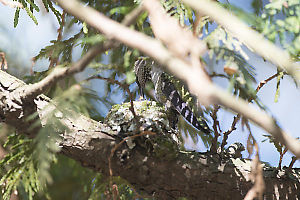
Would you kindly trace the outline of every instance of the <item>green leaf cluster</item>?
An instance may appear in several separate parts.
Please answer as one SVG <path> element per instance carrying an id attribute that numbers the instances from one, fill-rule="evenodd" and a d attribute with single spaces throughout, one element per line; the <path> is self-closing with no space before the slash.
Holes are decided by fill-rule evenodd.
<path id="1" fill-rule="evenodd" d="M 4 146 L 11 146 L 11 152 L 5 156 L 5 158 L 0 161 L 1 173 L 3 175 L 0 181 L 0 185 L 3 187 L 2 194 L 3 200 L 10 199 L 11 193 L 15 191 L 19 187 L 23 187 L 28 194 L 29 199 L 32 199 L 34 194 L 39 191 L 42 187 L 38 177 L 37 169 L 36 168 L 36 164 L 32 156 L 33 150 L 32 146 L 33 144 L 33 140 L 24 138 L 25 137 L 18 135 L 14 134 L 9 136 L 7 141 Z"/>
<path id="2" fill-rule="evenodd" d="M 23 9 L 25 10 L 27 14 L 37 26 L 38 24 L 38 22 L 35 16 L 34 15 L 34 11 L 39 13 L 40 9 L 37 3 L 36 4 L 36 0 L 17 0 L 18 2 L 22 4 L 23 8 L 21 8 L 17 7 L 15 12 L 14 23 L 14 27 L 16 27 L 18 25 L 19 19 L 20 10 Z M 58 10 L 54 7 L 53 2 L 50 0 L 43 0 L 42 3 L 44 4 L 42 4 L 48 13 L 49 11 L 53 12 L 59 22 L 61 21 L 61 15 Z"/>
<path id="3" fill-rule="evenodd" d="M 295 60 L 295 61 L 299 61 L 300 55 L 300 2 L 297 0 L 286 0 L 288 1 L 276 0 L 278 1 L 273 1 L 266 5 L 263 13 L 261 16 L 262 20 L 258 29 L 260 31 L 270 40 L 274 42 L 279 42 L 284 49 L 288 50 L 290 54 Z"/>

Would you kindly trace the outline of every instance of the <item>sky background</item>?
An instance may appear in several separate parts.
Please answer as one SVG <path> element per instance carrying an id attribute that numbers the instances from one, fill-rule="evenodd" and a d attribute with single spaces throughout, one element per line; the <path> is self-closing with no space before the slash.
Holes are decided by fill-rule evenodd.
<path id="1" fill-rule="evenodd" d="M 31 19 L 27 15 L 25 11 L 21 11 L 18 26 L 15 28 L 13 27 L 14 15 L 15 10 L 0 3 L 0 46 L 14 61 L 17 65 L 22 66 L 22 74 L 27 73 L 28 75 L 31 64 L 31 58 L 35 56 L 44 47 L 50 44 L 50 41 L 57 39 L 57 32 L 58 24 L 53 14 L 41 13 L 34 15 L 38 18 L 39 25 L 35 25 Z M 295 86 L 291 78 L 285 76 L 280 85 L 280 95 L 278 103 L 274 102 L 276 86 L 276 78 L 262 88 L 258 95 L 261 101 L 268 106 L 269 113 L 277 119 L 281 127 L 294 137 L 300 137 L 298 124 L 300 121 L 299 112 L 300 114 L 300 91 Z M 267 139 L 263 135 L 268 133 L 253 125 L 251 127 L 255 140 L 259 143 L 261 160 L 268 162 L 274 166 L 278 165 L 279 155 L 274 146 L 268 142 L 261 143 L 262 140 Z M 276 73 L 276 68 L 270 64 L 266 63 L 259 57 L 246 50 L 250 58 L 249 63 L 256 68 L 256 79 L 258 83 Z M 245 145 L 247 140 L 248 135 L 247 130 L 243 132 L 239 124 L 237 130 L 231 133 L 228 140 L 229 144 L 239 141 Z M 231 125 L 234 114 L 228 112 L 222 111 L 217 114 L 222 130 L 226 131 Z M 242 0 L 244 1 L 235 1 L 237 6 L 247 10 L 251 9 L 250 1 Z M 188 148 L 200 151 L 207 151 L 201 141 L 196 145 L 189 145 Z M 38 71 L 45 70 L 48 64 L 44 62 L 37 62 L 33 69 Z M 290 161 L 291 153 L 287 153 L 283 160 L 283 165 L 289 165 Z M 218 85 L 225 89 L 227 85 L 222 79 L 214 79 Z M 100 88 L 98 84 L 102 82 L 93 82 L 92 89 Z M 300 167 L 300 163 L 298 160 L 293 167 Z M 86 74 L 76 75 L 80 79 Z M 246 150 L 243 156 L 248 156 Z M 73 58 L 78 58 L 79 54 Z M 104 92 L 99 90 L 99 93 Z"/>

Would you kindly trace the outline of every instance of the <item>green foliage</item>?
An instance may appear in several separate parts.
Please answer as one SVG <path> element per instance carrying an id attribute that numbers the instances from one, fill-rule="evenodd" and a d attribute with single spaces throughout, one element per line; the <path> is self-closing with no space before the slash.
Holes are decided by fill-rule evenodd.
<path id="1" fill-rule="evenodd" d="M 27 14 L 37 26 L 38 24 L 38 22 L 35 16 L 34 15 L 34 11 L 38 12 L 41 10 L 35 2 L 35 0 L 18 0 L 18 2 L 22 4 L 23 8 L 21 8 L 17 7 L 15 13 L 14 22 L 14 26 L 15 28 L 18 24 L 19 16 L 20 9 L 25 9 L 25 10 Z M 60 14 L 53 6 L 53 2 L 50 0 L 43 0 L 43 5 L 46 9 L 47 12 L 49 12 L 49 6 L 51 10 L 54 13 L 57 18 L 57 19 L 60 23 L 61 18 Z"/>
<path id="2" fill-rule="evenodd" d="M 47 187 L 47 193 L 48 194 L 44 195 L 49 197 L 38 198 L 41 199 L 54 199 L 52 200 L 59 199 L 87 199 L 90 195 L 92 189 L 91 184 L 94 178 L 96 173 L 88 168 L 84 167 L 78 162 L 72 159 L 59 154 L 57 156 L 57 162 L 53 163 L 50 170 L 51 176 L 52 174 L 53 184 L 49 184 Z"/>
<path id="3" fill-rule="evenodd" d="M 254 7 L 254 12 L 256 15 L 260 14 L 261 10 L 262 12 L 263 6 L 263 1 L 261 0 L 253 0 L 251 6 L 252 4 L 253 9 Z"/>
<path id="4" fill-rule="evenodd" d="M 181 1 L 177 0 L 161 0 L 161 2 L 168 13 L 169 15 L 174 17 L 177 18 L 181 26 L 182 26 L 186 25 L 187 21 L 190 25 L 191 24 L 194 22 L 194 13 L 192 9 L 184 5 Z"/>
<path id="5" fill-rule="evenodd" d="M 56 117 L 57 112 L 56 110 L 48 114 L 45 126 L 41 128 L 37 136 L 33 139 L 28 139 L 21 135 L 14 134 L 9 136 L 5 145 L 5 147 L 9 147 L 10 151 L 0 163 L 1 168 L 5 169 L 0 173 L 4 175 L 0 181 L 0 185 L 4 185 L 3 192 L 3 199 L 9 199 L 11 193 L 21 186 L 31 200 L 37 192 L 40 192 L 46 185 L 46 183 L 51 183 L 52 179 L 49 173 L 50 166 L 53 161 L 55 161 L 55 155 L 60 149 L 58 146 L 59 138 L 58 134 L 66 129 Z M 40 125 L 41 121 L 37 120 L 32 124 L 32 129 Z M 33 114 L 28 120 L 31 121 L 36 118 L 37 114 Z"/>
<path id="6" fill-rule="evenodd" d="M 94 111 L 94 107 L 92 103 L 93 101 L 97 101 L 100 100 L 98 96 L 94 91 L 88 88 L 86 88 L 77 84 L 64 91 L 60 91 L 60 89 L 56 89 L 58 90 L 54 93 L 55 98 L 52 100 L 55 102 L 56 108 L 60 111 L 65 115 L 74 115 L 74 113 L 80 113 L 86 116 L 90 116 L 90 113 L 96 114 L 100 114 L 96 111 Z"/>
<path id="7" fill-rule="evenodd" d="M 72 55 L 74 46 L 76 45 L 81 34 L 81 32 L 79 32 L 72 37 L 66 40 L 58 41 L 50 41 L 52 44 L 48 46 L 47 46 L 40 51 L 38 55 L 34 57 L 34 60 L 37 60 L 43 58 L 50 59 L 48 58 L 55 59 L 59 59 L 60 57 L 60 63 L 66 63 L 64 62 L 70 63 L 72 60 Z"/>
<path id="8" fill-rule="evenodd" d="M 14 23 L 14 27 L 16 27 L 18 23 L 20 11 L 20 8 L 17 8 L 15 12 Z"/>
<path id="9" fill-rule="evenodd" d="M 297 0 L 293 0 L 281 1 L 277 0 L 269 3 L 265 7 L 264 12 L 261 17 L 262 18 L 262 22 L 258 28 L 258 30 L 262 32 L 268 39 L 274 42 L 279 41 L 282 46 L 287 50 L 288 50 L 291 55 L 295 60 L 299 61 L 300 51 L 299 45 L 300 37 L 300 2 Z"/>
<path id="10" fill-rule="evenodd" d="M 47 123 L 45 127 L 43 127 L 39 133 L 35 138 L 35 146 L 33 154 L 33 158 L 38 161 L 37 164 L 37 172 L 39 180 L 42 185 L 44 185 L 47 183 L 52 183 L 53 181 L 49 172 L 50 166 L 52 162 L 56 160 L 55 152 L 56 153 L 60 151 L 60 149 L 57 143 L 59 142 L 59 138 L 58 133 L 53 133 L 52 131 L 55 123 L 55 129 L 53 130 L 61 131 L 65 129 L 65 128 L 54 116 L 52 117 L 51 118 L 51 123 Z"/>
<path id="11" fill-rule="evenodd" d="M 74 112 L 89 115 L 88 106 L 90 105 L 87 100 L 95 97 L 94 93 L 89 93 L 89 90 L 81 90 L 80 85 L 74 85 L 74 86 L 54 98 L 53 102 L 56 106 L 56 109 L 47 114 L 47 118 L 45 120 L 45 126 L 41 128 L 37 136 L 33 139 L 26 139 L 25 137 L 18 135 L 9 136 L 6 146 L 10 146 L 10 153 L 1 161 L 0 165 L 2 169 L 1 173 L 3 176 L 0 183 L 4 185 L 3 199 L 9 199 L 11 192 L 22 186 L 30 199 L 32 199 L 35 194 L 43 190 L 47 183 L 53 183 L 53 180 L 50 174 L 50 167 L 52 163 L 56 161 L 56 153 L 61 149 L 57 146 L 60 140 L 59 133 L 68 131 L 64 125 L 60 121 L 60 116 L 65 115 L 73 115 Z M 38 120 L 33 123 L 32 128 L 39 126 L 41 122 Z M 28 120 L 33 121 L 31 120 L 35 119 L 37 114 L 31 116 Z M 51 109 L 51 105 L 47 105 L 45 109 Z"/>
<path id="12" fill-rule="evenodd" d="M 11 152 L 5 156 L 5 158 L 1 160 L 0 165 L 3 170 L 1 170 L 2 177 L 0 183 L 3 187 L 3 193 L 2 191 L 3 199 L 6 200 L 10 199 L 10 194 L 18 188 L 16 187 L 23 187 L 28 194 L 29 199 L 31 199 L 35 193 L 41 189 L 41 185 L 38 179 L 38 176 L 34 161 L 32 157 L 32 151 L 33 151 L 32 147 L 33 141 L 29 139 L 27 139 L 22 136 L 14 134 L 14 135 L 9 136 L 5 146 L 11 145 Z"/>
<path id="13" fill-rule="evenodd" d="M 280 89 L 279 85 L 280 87 L 280 82 L 284 75 L 284 73 L 283 72 L 279 72 L 279 76 L 278 74 L 277 79 L 276 90 L 274 102 L 276 102 L 277 104 L 280 93 Z"/>
<path id="14" fill-rule="evenodd" d="M 105 37 L 103 35 L 97 34 L 96 35 L 88 36 L 80 39 L 82 45 L 87 44 L 95 45 L 96 44 L 104 41 L 105 39 Z"/>
<path id="15" fill-rule="evenodd" d="M 27 7 L 23 8 L 25 9 L 28 15 L 33 21 L 37 26 L 38 24 L 37 19 L 36 19 L 31 10 Z"/>
<path id="16" fill-rule="evenodd" d="M 209 53 L 210 59 L 214 59 L 216 63 L 223 64 L 224 68 L 224 72 L 228 68 L 232 70 L 232 74 L 228 72 L 229 77 L 229 84 L 228 90 L 234 94 L 246 100 L 252 99 L 256 100 L 256 92 L 253 83 L 255 83 L 255 69 L 247 62 L 249 58 L 247 54 L 242 47 L 242 43 L 235 38 L 231 36 L 231 34 L 225 31 L 222 27 L 218 27 L 208 35 L 205 39 L 208 45 L 209 49 Z M 257 105 L 261 106 L 260 104 Z"/>

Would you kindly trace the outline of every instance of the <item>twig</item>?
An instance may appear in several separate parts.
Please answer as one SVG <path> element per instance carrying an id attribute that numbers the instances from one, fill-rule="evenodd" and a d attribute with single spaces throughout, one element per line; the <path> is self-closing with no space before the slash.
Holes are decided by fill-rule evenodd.
<path id="1" fill-rule="evenodd" d="M 34 74 L 33 68 L 36 62 L 36 60 L 34 56 L 32 59 L 31 57 L 31 64 L 30 71 L 30 75 L 33 76 Z"/>
<path id="2" fill-rule="evenodd" d="M 279 75 L 279 73 L 277 73 L 268 78 L 260 82 L 256 89 L 256 93 L 257 92 L 267 83 Z"/>
<path id="3" fill-rule="evenodd" d="M 250 177 L 251 179 L 254 183 L 253 187 L 248 191 L 244 199 L 245 200 L 251 200 L 257 197 L 258 197 L 259 200 L 262 200 L 263 198 L 263 193 L 265 189 L 265 183 L 263 177 L 263 170 L 262 166 L 260 162 L 259 153 L 259 148 L 257 143 L 252 134 L 248 121 L 245 121 L 245 124 L 249 132 L 249 136 L 247 142 L 247 149 L 250 155 L 251 154 L 252 154 L 253 145 L 255 148 L 256 152 L 255 157 L 252 161 L 251 172 Z M 250 145 L 251 138 L 253 142 L 252 145 L 251 143 Z M 251 149 L 251 150 L 249 149 L 250 147 Z"/>
<path id="4" fill-rule="evenodd" d="M 122 23 L 124 26 L 128 26 L 134 23 L 139 16 L 144 12 L 144 9 L 142 5 L 140 5 L 138 6 L 128 14 L 125 16 L 122 22 Z"/>
<path id="5" fill-rule="evenodd" d="M 220 106 L 216 105 L 214 107 L 213 113 L 212 111 L 211 116 L 213 120 L 214 137 L 212 141 L 211 151 L 215 153 L 216 151 L 217 153 L 217 145 L 218 137 L 220 136 L 219 131 L 222 132 L 220 128 L 220 125 L 218 120 L 217 119 L 217 113 L 220 108 Z"/>
<path id="6" fill-rule="evenodd" d="M 298 159 L 294 156 L 293 156 L 288 168 L 288 170 L 291 170 L 294 164 L 297 160 Z"/>
<path id="7" fill-rule="evenodd" d="M 227 143 L 227 141 L 229 134 L 235 130 L 236 130 L 236 125 L 240 118 L 240 114 L 239 114 L 233 118 L 233 121 L 231 125 L 230 129 L 223 133 L 223 139 L 221 145 L 221 149 L 225 149 L 224 148 Z"/>
<path id="8" fill-rule="evenodd" d="M 286 148 L 284 148 L 283 152 L 280 152 L 280 157 L 278 165 L 278 169 L 281 169 L 282 167 L 282 162 L 283 156 L 287 153 L 288 149 Z"/>
<path id="9" fill-rule="evenodd" d="M 227 143 L 227 141 L 229 134 L 235 130 L 236 130 L 236 127 L 235 127 L 240 118 L 240 114 L 238 114 L 234 119 L 232 123 L 231 127 L 228 131 L 224 132 L 223 140 L 222 141 L 221 145 L 221 149 L 223 149 Z M 275 74 L 268 78 L 260 82 L 256 89 L 256 93 L 257 92 L 267 83 L 273 79 L 278 76 L 278 73 Z M 223 77 L 227 78 L 227 76 L 222 74 L 216 74 L 214 73 L 209 76 L 216 76 Z M 253 99 L 248 100 L 250 101 Z"/>
<path id="10" fill-rule="evenodd" d="M 62 39 L 63 28 L 65 23 L 65 20 L 66 12 L 63 10 L 61 17 L 61 22 L 60 26 L 57 31 L 58 33 L 57 40 L 55 41 L 61 41 Z M 49 58 L 50 62 L 48 69 L 50 69 L 55 66 L 59 65 L 59 60 L 58 56 L 57 58 L 52 58 L 52 56 L 55 50 L 52 50 L 51 54 Z"/>
<path id="11" fill-rule="evenodd" d="M 228 79 L 230 78 L 226 75 L 224 74 L 219 74 L 215 72 L 212 73 L 208 75 L 212 78 L 213 77 L 220 77 Z"/>
<path id="12" fill-rule="evenodd" d="M 103 77 L 99 75 L 94 76 L 90 77 L 86 80 L 97 79 L 105 80 L 113 84 L 116 84 L 123 88 L 128 94 L 130 99 L 130 103 L 131 105 L 129 109 L 132 113 L 137 124 L 138 124 L 139 121 L 135 112 L 133 102 L 134 101 L 133 94 L 130 92 L 129 85 L 125 83 L 122 83 L 114 79 L 108 78 Z"/>
<path id="13" fill-rule="evenodd" d="M 101 53 L 106 51 L 111 48 L 115 47 L 113 42 L 107 42 L 100 46 L 95 46 L 90 49 L 81 59 L 68 68 L 62 68 L 58 67 L 54 68 L 52 72 L 46 77 L 40 81 L 26 88 L 24 92 L 23 99 L 24 101 L 30 100 L 42 93 L 53 84 L 67 76 L 69 76 L 79 72 L 83 71 L 85 68 L 91 61 L 94 57 Z"/>
<path id="14" fill-rule="evenodd" d="M 4 52 L 0 52 L 0 56 L 1 60 L 0 65 L 0 70 L 3 68 L 5 70 L 9 69 L 8 68 L 8 66 L 7 61 L 5 57 L 5 53 Z"/>

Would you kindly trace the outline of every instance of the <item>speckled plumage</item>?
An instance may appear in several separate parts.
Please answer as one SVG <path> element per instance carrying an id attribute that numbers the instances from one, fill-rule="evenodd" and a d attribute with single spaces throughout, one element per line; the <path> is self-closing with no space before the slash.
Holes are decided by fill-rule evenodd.
<path id="1" fill-rule="evenodd" d="M 134 70 L 136 77 L 136 81 L 139 87 L 141 96 L 144 97 L 144 90 L 145 86 L 148 81 L 151 81 L 151 73 L 150 75 L 151 69 L 151 62 L 150 64 L 148 60 L 147 62 L 147 58 L 142 58 L 138 60 L 137 60 L 134 65 Z"/>
<path id="2" fill-rule="evenodd" d="M 155 97 L 158 102 L 166 106 L 170 113 L 173 113 L 172 120 L 169 121 L 174 128 L 176 126 L 178 119 L 178 115 L 174 116 L 174 113 L 178 113 L 182 115 L 186 120 L 196 128 L 204 133 L 209 134 L 210 130 L 204 119 L 199 122 L 189 107 L 186 102 L 183 101 L 175 87 L 164 72 L 158 67 L 157 67 L 155 62 L 149 58 L 145 57 L 142 57 L 136 61 L 134 66 L 134 70 L 136 77 L 136 81 L 139 87 L 141 95 L 144 97 L 144 89 L 147 82 L 149 81 L 153 82 L 155 91 Z"/>

